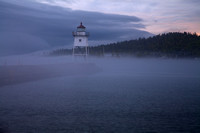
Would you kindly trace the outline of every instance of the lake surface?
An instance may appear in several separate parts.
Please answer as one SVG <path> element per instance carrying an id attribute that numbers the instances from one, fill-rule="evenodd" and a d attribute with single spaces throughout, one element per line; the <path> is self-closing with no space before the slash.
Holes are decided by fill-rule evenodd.
<path id="1" fill-rule="evenodd" d="M 51 78 L 0 87 L 0 133 L 67 133 L 65 132 L 74 133 L 78 132 L 85 133 L 100 133 L 104 132 L 113 133 L 183 133 L 196 133 L 200 132 L 200 60 L 167 59 L 119 58 L 91 58 L 86 62 L 92 62 L 102 70 L 95 74 L 67 76 L 57 77 Z M 48 58 L 48 62 L 55 61 Z M 22 63 L 27 63 L 23 58 Z M 65 57 L 62 57 L 64 62 Z"/>

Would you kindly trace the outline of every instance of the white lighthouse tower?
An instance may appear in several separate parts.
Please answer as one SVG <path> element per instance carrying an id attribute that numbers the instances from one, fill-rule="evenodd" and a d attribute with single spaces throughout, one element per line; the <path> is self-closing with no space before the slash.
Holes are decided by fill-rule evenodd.
<path id="1" fill-rule="evenodd" d="M 73 52 L 73 56 L 78 56 L 76 55 L 83 56 L 87 56 L 88 54 L 88 40 L 89 32 L 86 32 L 86 28 L 87 27 L 83 26 L 82 21 L 79 26 L 78 26 L 76 31 L 72 33 L 74 37 L 74 41 Z"/>

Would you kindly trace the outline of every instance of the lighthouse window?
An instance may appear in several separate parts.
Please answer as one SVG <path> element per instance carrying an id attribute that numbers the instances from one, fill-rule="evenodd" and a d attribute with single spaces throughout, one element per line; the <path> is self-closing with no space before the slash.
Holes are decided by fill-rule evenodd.
<path id="1" fill-rule="evenodd" d="M 79 39 L 79 43 L 80 42 L 83 40 Z"/>

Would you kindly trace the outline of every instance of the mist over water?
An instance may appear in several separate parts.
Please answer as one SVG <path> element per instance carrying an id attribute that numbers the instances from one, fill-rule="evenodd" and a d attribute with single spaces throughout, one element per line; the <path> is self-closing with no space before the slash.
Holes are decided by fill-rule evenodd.
<path id="1" fill-rule="evenodd" d="M 24 71 L 17 67 L 16 77 L 21 78 L 20 83 L 8 81 L 13 84 L 8 84 L 0 86 L 0 132 L 22 133 L 33 132 L 41 133 L 48 132 L 46 133 L 81 132 L 123 132 L 130 133 L 135 132 L 139 133 L 150 132 L 164 133 L 173 132 L 200 132 L 200 105 L 200 59 L 171 59 L 149 58 L 115 58 L 111 57 L 99 58 L 90 57 L 86 60 L 83 58 L 73 58 L 70 56 L 47 57 L 31 55 L 25 56 L 12 56 L 0 58 L 0 65 L 2 69 L 13 66 L 23 67 Z M 30 75 L 37 77 L 39 75 L 38 72 L 46 75 L 36 80 L 35 78 L 29 78 Z M 23 81 L 23 76 L 29 79 L 28 81 Z M 6 78 L 0 76 L 1 80 Z M 53 76 L 48 74 L 53 72 Z"/>

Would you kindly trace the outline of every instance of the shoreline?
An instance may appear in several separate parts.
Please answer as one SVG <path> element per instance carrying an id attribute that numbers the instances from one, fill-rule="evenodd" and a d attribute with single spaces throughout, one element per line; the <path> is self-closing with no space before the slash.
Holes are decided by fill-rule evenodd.
<path id="1" fill-rule="evenodd" d="M 56 77 L 64 76 L 81 75 L 89 75 L 94 74 L 100 71 L 100 70 L 95 64 L 91 63 L 67 63 L 63 64 L 59 64 L 43 65 L 14 65 L 4 66 L 0 66 L 0 87 L 7 85 L 17 84 L 21 83 L 34 81 L 38 80 L 51 78 Z"/>

